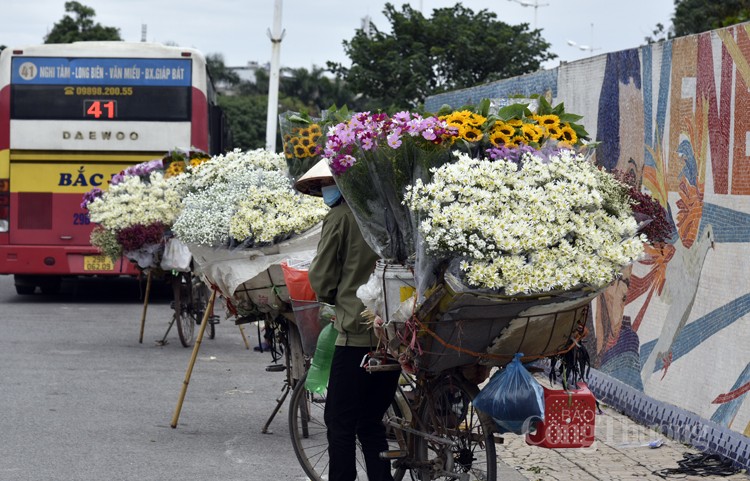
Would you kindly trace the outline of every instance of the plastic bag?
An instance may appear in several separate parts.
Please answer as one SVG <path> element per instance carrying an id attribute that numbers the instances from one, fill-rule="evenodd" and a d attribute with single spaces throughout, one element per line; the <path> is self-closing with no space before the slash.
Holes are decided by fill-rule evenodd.
<path id="1" fill-rule="evenodd" d="M 530 431 L 536 422 L 544 419 L 544 393 L 542 387 L 525 368 L 520 361 L 523 353 L 517 353 L 507 367 L 493 376 L 488 383 L 477 395 L 473 401 L 474 406 L 479 410 L 491 416 L 499 426 L 502 432 L 511 432 L 517 434 L 524 434 Z"/>
<path id="2" fill-rule="evenodd" d="M 309 270 L 291 267 L 287 261 L 281 261 L 281 266 L 283 273 L 284 280 L 288 290 L 291 299 L 301 301 L 315 301 L 317 297 L 310 284 L 309 279 Z"/>
<path id="3" fill-rule="evenodd" d="M 172 270 L 182 272 L 189 272 L 192 256 L 186 244 L 174 237 L 167 240 L 160 266 L 163 270 L 168 271 Z"/>

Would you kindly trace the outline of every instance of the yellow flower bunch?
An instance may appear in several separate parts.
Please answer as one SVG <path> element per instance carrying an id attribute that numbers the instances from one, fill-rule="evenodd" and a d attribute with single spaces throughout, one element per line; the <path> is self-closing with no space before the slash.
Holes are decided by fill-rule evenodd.
<path id="1" fill-rule="evenodd" d="M 484 135 L 482 128 L 487 119 L 485 116 L 468 110 L 461 110 L 452 112 L 446 115 L 442 115 L 437 118 L 444 121 L 449 125 L 458 129 L 458 136 L 453 138 L 453 140 L 462 139 L 468 142 L 476 142 L 481 141 Z"/>
<path id="2" fill-rule="evenodd" d="M 185 163 L 182 161 L 172 161 L 166 169 L 165 168 L 164 177 L 167 178 L 179 175 L 185 172 Z"/>
<path id="3" fill-rule="evenodd" d="M 322 150 L 318 142 L 322 135 L 322 130 L 320 125 L 314 123 L 303 127 L 294 127 L 287 133 L 283 135 L 284 150 L 284 154 L 287 159 L 314 157 L 320 155 Z"/>
<path id="4" fill-rule="evenodd" d="M 205 156 L 207 157 L 198 157 L 190 159 L 189 163 L 192 168 L 194 168 L 211 159 L 210 158 L 210 157 Z"/>

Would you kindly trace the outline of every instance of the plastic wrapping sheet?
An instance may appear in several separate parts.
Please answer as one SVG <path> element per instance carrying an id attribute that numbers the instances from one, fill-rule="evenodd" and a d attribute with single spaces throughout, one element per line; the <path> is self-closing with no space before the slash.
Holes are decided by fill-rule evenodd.
<path id="1" fill-rule="evenodd" d="M 337 184 L 352 210 L 368 245 L 386 262 L 405 263 L 415 255 L 418 243 L 417 220 L 408 207 L 402 204 L 406 187 L 414 184 L 419 179 L 428 183 L 430 175 L 430 168 L 442 165 L 451 159 L 451 153 L 447 150 L 426 151 L 418 148 L 410 142 L 405 142 L 397 149 L 382 147 L 373 151 L 357 151 L 358 160 L 351 168 L 341 175 L 334 175 Z"/>
<path id="2" fill-rule="evenodd" d="M 271 246 L 253 249 L 238 249 L 216 248 L 192 244 L 188 244 L 196 266 L 196 270 L 221 292 L 224 297 L 245 308 L 258 307 L 262 312 L 277 311 L 283 307 L 281 303 L 288 303 L 289 299 L 280 263 L 290 258 L 314 257 L 321 231 L 321 223 L 304 233 L 286 241 Z"/>

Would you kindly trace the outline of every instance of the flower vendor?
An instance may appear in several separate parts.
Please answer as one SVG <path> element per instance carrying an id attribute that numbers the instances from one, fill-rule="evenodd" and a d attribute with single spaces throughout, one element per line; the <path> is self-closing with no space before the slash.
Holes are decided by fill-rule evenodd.
<path id="1" fill-rule="evenodd" d="M 380 459 L 379 453 L 388 449 L 385 430 L 382 419 L 395 394 L 399 375 L 398 371 L 369 373 L 361 367 L 362 361 L 376 346 L 378 340 L 361 315 L 365 307 L 356 295 L 357 288 L 366 282 L 373 271 L 378 257 L 366 243 L 353 214 L 335 183 L 325 158 L 319 162 L 296 182 L 295 187 L 305 194 L 321 196 L 330 209 L 323 221 L 322 232 L 316 255 L 309 269 L 310 283 L 320 302 L 335 306 L 334 326 L 338 332 L 330 373 L 324 419 L 328 430 L 330 481 L 351 481 L 356 479 L 356 439 L 360 442 L 365 459 L 368 479 L 372 481 L 393 481 L 389 461 Z"/>

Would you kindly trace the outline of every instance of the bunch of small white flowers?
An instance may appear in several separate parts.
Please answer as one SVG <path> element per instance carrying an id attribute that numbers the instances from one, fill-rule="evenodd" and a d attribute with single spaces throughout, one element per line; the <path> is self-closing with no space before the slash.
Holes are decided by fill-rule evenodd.
<path id="1" fill-rule="evenodd" d="M 88 204 L 91 221 L 97 223 L 110 230 L 117 231 L 136 224 L 147 225 L 157 222 L 166 225 L 171 225 L 179 214 L 181 207 L 181 202 L 187 187 L 185 176 L 177 176 L 165 178 L 162 172 L 153 171 L 146 180 L 138 176 L 126 176 L 120 183 L 113 185 L 99 198 Z"/>
<path id="2" fill-rule="evenodd" d="M 461 259 L 460 267 L 469 286 L 502 290 L 508 295 L 570 289 L 582 285 L 601 287 L 612 281 L 622 269 L 643 253 L 642 238 L 636 235 L 637 225 L 624 190 L 611 175 L 598 169 L 574 151 L 564 150 L 547 158 L 526 153 L 520 165 L 510 161 L 473 159 L 463 153 L 456 162 L 433 170 L 433 179 L 427 185 L 419 181 L 407 191 L 404 202 L 416 213 L 427 252 L 440 258 Z"/>
<path id="3" fill-rule="evenodd" d="M 320 198 L 299 194 L 289 187 L 287 181 L 287 186 L 278 189 L 268 185 L 250 187 L 245 199 L 241 201 L 239 207 L 232 217 L 229 230 L 231 237 L 246 246 L 271 243 L 289 236 L 303 232 L 312 227 L 323 219 L 328 210 Z"/>
<path id="4" fill-rule="evenodd" d="M 301 195 L 295 192 L 285 171 L 277 170 L 265 170 L 252 163 L 243 162 L 244 168 L 238 168 L 229 175 L 227 170 L 216 165 L 211 182 L 192 184 L 193 190 L 184 199 L 182 211 L 172 227 L 176 236 L 184 242 L 217 247 L 240 244 L 244 247 L 271 243 L 284 237 L 303 232 L 316 224 L 324 217 L 326 210 L 322 200 Z"/>
<path id="5" fill-rule="evenodd" d="M 239 148 L 225 154 L 217 155 L 195 167 L 190 167 L 192 174 L 191 184 L 194 190 L 204 189 L 215 183 L 228 183 L 248 169 L 258 169 L 266 171 L 286 171 L 286 162 L 282 154 L 278 154 L 262 149 L 257 149 L 244 152 Z"/>

